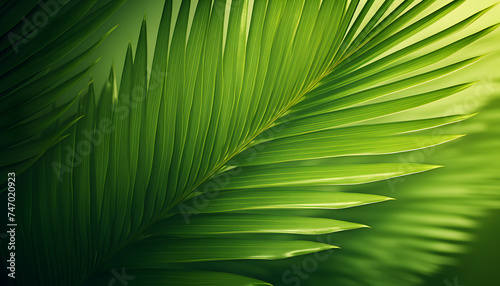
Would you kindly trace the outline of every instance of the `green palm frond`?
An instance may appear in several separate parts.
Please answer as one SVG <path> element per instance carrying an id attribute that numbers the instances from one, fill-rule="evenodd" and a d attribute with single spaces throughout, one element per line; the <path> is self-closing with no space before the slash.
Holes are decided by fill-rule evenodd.
<path id="1" fill-rule="evenodd" d="M 358 212 L 343 212 L 340 217 L 347 220 L 359 220 L 370 224 L 373 228 L 369 232 L 352 234 L 346 233 L 336 239 L 342 241 L 343 252 L 333 256 L 324 265 L 323 277 L 327 277 L 328 281 L 337 285 L 420 285 L 424 277 L 435 273 L 444 265 L 455 265 L 458 255 L 464 252 L 474 237 L 472 233 L 481 226 L 481 219 L 487 216 L 492 209 L 498 209 L 500 198 L 498 191 L 498 161 L 490 159 L 499 156 L 496 139 L 499 135 L 497 126 L 500 121 L 498 110 L 498 94 L 497 99 L 493 101 L 476 117 L 458 127 L 462 131 L 471 134 L 464 140 L 433 151 L 434 160 L 446 163 L 449 167 L 418 178 L 410 178 L 404 183 L 396 179 L 385 186 L 371 185 L 363 188 L 353 187 L 351 191 L 386 195 L 391 194 L 398 199 L 394 204 L 388 204 L 379 209 L 375 206 L 362 209 Z M 311 280 L 303 285 L 321 285 L 321 280 Z M 396 192 L 391 191 L 390 185 L 395 186 Z"/>
<path id="2" fill-rule="evenodd" d="M 269 285 L 254 278 L 235 275 L 231 267 L 221 271 L 201 272 L 197 265 L 206 261 L 272 260 L 329 250 L 337 246 L 311 240 L 298 235 L 321 234 L 364 227 L 357 223 L 299 215 L 303 209 L 341 209 L 389 200 L 385 195 L 314 190 L 315 186 L 354 185 L 384 180 L 434 169 L 435 165 L 396 163 L 315 165 L 315 158 L 397 153 L 434 146 L 461 137 L 457 135 L 432 136 L 405 134 L 465 120 L 469 114 L 378 124 L 362 124 L 368 120 L 412 109 L 466 90 L 471 83 L 440 87 L 427 92 L 396 98 L 385 96 L 449 74 L 479 60 L 477 56 L 437 67 L 431 66 L 492 31 L 496 24 L 423 54 L 415 56 L 421 49 L 448 37 L 475 21 L 489 9 L 482 10 L 436 33 L 396 51 L 390 50 L 457 8 L 463 1 L 454 1 L 436 8 L 433 1 L 403 1 L 398 6 L 387 0 L 378 5 L 373 1 L 301 1 L 198 1 L 190 24 L 191 1 L 183 1 L 174 24 L 171 1 L 166 1 L 160 25 L 151 69 L 147 68 L 147 31 L 144 19 L 135 54 L 129 44 L 119 87 L 113 67 L 99 97 L 95 95 L 93 82 L 81 100 L 77 118 L 86 115 L 70 128 L 72 135 L 56 144 L 26 173 L 24 182 L 39 182 L 40 190 L 28 185 L 29 194 L 18 199 L 24 222 L 20 224 L 24 248 L 18 255 L 31 265 L 19 275 L 25 285 L 108 285 L 114 271 L 123 270 L 133 277 L 129 285 Z M 220 12 L 230 3 L 230 14 Z"/>
<path id="3" fill-rule="evenodd" d="M 44 134 L 42 139 L 40 135 L 68 110 L 75 101 L 76 97 L 58 107 L 52 105 L 72 86 L 87 75 L 92 65 L 70 77 L 66 76 L 94 51 L 107 36 L 109 32 L 85 51 L 69 59 L 64 57 L 77 47 L 103 23 L 124 1 L 110 1 L 96 9 L 96 1 L 53 1 L 3 1 L 0 12 L 0 116 L 0 135 L 2 139 L 0 146 L 0 170 L 21 173 L 34 162 L 51 146 L 63 139 L 64 133 L 62 129 Z M 2 177 L 2 183 L 7 179 Z"/>

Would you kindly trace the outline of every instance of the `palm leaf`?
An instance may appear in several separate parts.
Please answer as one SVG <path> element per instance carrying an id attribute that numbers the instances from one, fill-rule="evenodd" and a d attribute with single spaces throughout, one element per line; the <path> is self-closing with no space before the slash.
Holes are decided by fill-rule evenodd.
<path id="1" fill-rule="evenodd" d="M 396 181 L 390 182 L 389 186 L 395 186 L 397 193 L 393 193 L 398 202 L 389 206 L 384 206 L 383 215 L 375 207 L 367 208 L 355 213 L 343 213 L 342 218 L 350 220 L 361 220 L 370 224 L 374 228 L 368 233 L 338 237 L 343 243 L 344 253 L 333 256 L 325 265 L 323 275 L 317 273 L 318 280 L 307 281 L 306 285 L 315 285 L 323 283 L 320 277 L 328 277 L 328 282 L 343 285 L 399 285 L 403 284 L 421 285 L 425 278 L 438 272 L 442 266 L 456 265 L 460 254 L 464 253 L 474 239 L 474 231 L 481 227 L 482 220 L 493 210 L 498 209 L 499 196 L 498 191 L 498 176 L 495 171 L 498 162 L 490 159 L 498 156 L 495 140 L 498 136 L 498 131 L 494 128 L 500 120 L 497 110 L 499 101 L 496 93 L 496 99 L 489 102 L 478 116 L 458 128 L 471 134 L 464 141 L 454 144 L 445 150 L 435 149 L 435 160 L 448 163 L 451 167 L 417 178 L 408 178 L 407 182 Z M 372 190 L 386 190 L 387 186 L 370 186 Z M 353 188 L 354 192 L 371 192 L 366 188 Z M 383 191 L 372 192 L 383 196 Z M 444 278 L 439 277 L 441 285 Z M 459 275 L 460 281 L 465 280 Z"/>
<path id="2" fill-rule="evenodd" d="M 95 11 L 96 1 L 62 1 L 47 1 L 47 3 L 36 3 L 39 1 L 6 1 L 2 6 L 1 14 L 0 59 L 2 68 L 0 72 L 0 132 L 3 137 L 0 166 L 2 170 L 21 172 L 27 168 L 49 148 L 63 139 L 58 132 L 45 134 L 43 140 L 38 137 L 70 108 L 76 97 L 54 109 L 53 104 L 72 86 L 87 75 L 92 65 L 85 68 L 77 74 L 69 78 L 66 75 L 94 51 L 108 35 L 110 31 L 85 51 L 68 59 L 64 57 L 97 29 L 124 1 L 111 1 Z M 40 139 L 45 144 L 39 144 Z"/>
<path id="3" fill-rule="evenodd" d="M 138 279 L 129 282 L 138 285 L 200 285 L 205 279 L 191 275 L 206 275 L 206 283 L 221 281 L 227 285 L 268 285 L 253 279 L 228 274 L 231 270 L 202 273 L 192 264 L 206 261 L 271 260 L 330 250 L 336 246 L 286 235 L 310 233 L 312 229 L 304 223 L 308 220 L 324 227 L 326 232 L 358 228 L 364 225 L 329 219 L 302 218 L 293 229 L 278 228 L 260 218 L 264 211 L 286 211 L 283 221 L 291 221 L 291 212 L 303 209 L 340 209 L 389 200 L 386 196 L 311 190 L 314 186 L 349 185 L 378 181 L 434 169 L 435 165 L 386 163 L 314 166 L 316 158 L 391 153 L 424 148 L 455 139 L 458 135 L 413 137 L 401 134 L 460 121 L 469 117 L 465 115 L 371 125 L 360 122 L 414 108 L 450 96 L 467 88 L 469 83 L 444 87 L 425 93 L 373 103 L 368 101 L 447 75 L 476 61 L 477 57 L 423 70 L 492 31 L 496 26 L 489 27 L 413 59 L 408 57 L 425 46 L 436 43 L 471 23 L 488 10 L 483 10 L 436 34 L 389 55 L 385 53 L 459 6 L 464 1 L 453 1 L 423 16 L 434 1 L 406 1 L 396 6 L 387 3 L 373 7 L 373 1 L 317 1 L 214 1 L 198 1 L 191 25 L 189 19 L 192 1 L 183 1 L 173 24 L 172 1 L 166 1 L 159 29 L 151 71 L 147 67 L 147 28 L 144 20 L 134 57 L 129 45 L 118 89 L 114 67 L 97 100 L 93 84 L 82 98 L 77 116 L 86 115 L 72 129 L 72 135 L 54 146 L 26 175 L 26 180 L 39 182 L 42 188 L 19 199 L 25 222 L 21 224 L 25 247 L 19 258 L 35 257 L 20 275 L 23 284 L 56 285 L 108 285 L 117 269 L 126 270 Z M 249 219 L 241 230 L 228 231 L 232 223 L 228 218 Z M 299 145 L 320 148 L 322 154 Z M 180 227 L 180 219 L 193 226 Z M 230 4 L 230 13 L 220 12 Z M 218 221 L 227 225 L 209 226 Z M 369 66 L 378 62 L 375 72 Z M 414 140 L 427 140 L 422 146 Z"/>

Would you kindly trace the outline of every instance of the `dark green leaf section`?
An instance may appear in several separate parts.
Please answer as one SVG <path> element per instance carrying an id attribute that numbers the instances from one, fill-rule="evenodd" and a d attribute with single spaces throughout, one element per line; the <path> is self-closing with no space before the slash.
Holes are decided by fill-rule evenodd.
<path id="1" fill-rule="evenodd" d="M 88 75 L 92 65 L 68 78 L 68 74 L 97 48 L 107 36 L 109 32 L 84 52 L 69 59 L 62 58 L 80 44 L 98 28 L 124 1 L 110 1 L 98 9 L 94 9 L 97 2 L 93 1 L 49 1 L 40 4 L 36 1 L 10 2 L 2 5 L 0 31 L 0 67 L 0 134 L 2 135 L 1 152 L 4 156 L 0 160 L 0 166 L 5 166 L 20 173 L 39 158 L 46 150 L 62 139 L 62 132 L 56 133 L 47 131 L 73 104 L 78 97 L 74 96 L 66 103 L 54 108 L 54 103 L 64 95 L 69 88 Z M 59 138 L 54 138 L 54 134 L 59 134 Z M 1 182 L 7 180 L 2 177 Z"/>
<path id="2" fill-rule="evenodd" d="M 34 157 L 42 153 L 49 148 L 59 141 L 63 139 L 69 135 L 62 136 L 63 134 L 71 125 L 75 123 L 78 119 L 71 121 L 62 126 L 56 131 L 50 133 L 41 138 L 33 140 L 21 145 L 15 146 L 0 152 L 0 156 L 2 157 L 2 162 L 1 166 L 11 165 L 19 161 L 26 160 L 30 158 Z"/>
<path id="3" fill-rule="evenodd" d="M 181 270 L 149 270 L 135 269 L 133 270 L 123 270 L 122 274 L 129 279 L 125 281 L 129 284 L 127 285 L 136 286 L 146 285 L 153 286 L 175 286 L 179 285 L 192 286 L 219 285 L 250 286 L 267 286 L 271 284 L 255 279 L 228 273 L 203 271 Z M 117 281 L 115 277 L 111 275 L 103 275 L 100 277 L 89 281 L 84 285 L 108 285 L 112 281 Z"/>

